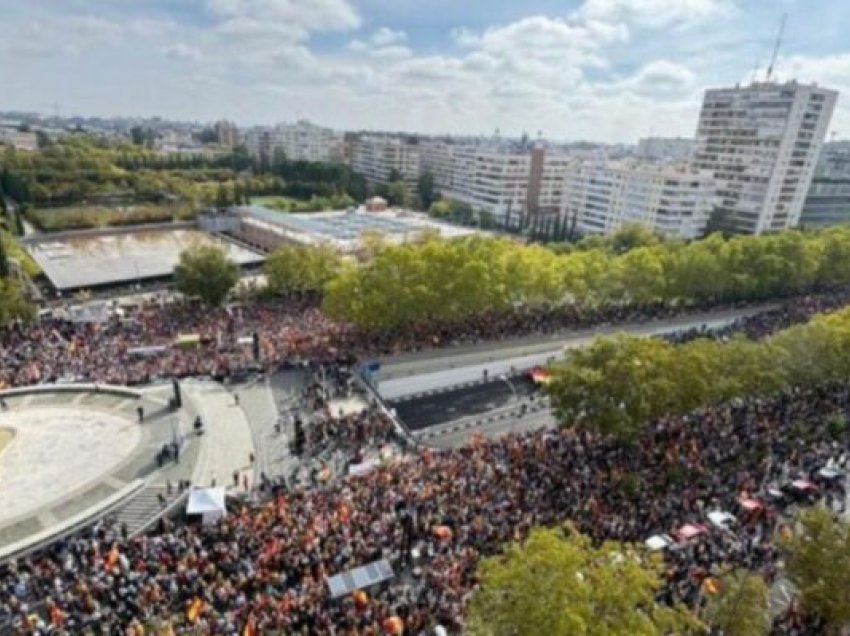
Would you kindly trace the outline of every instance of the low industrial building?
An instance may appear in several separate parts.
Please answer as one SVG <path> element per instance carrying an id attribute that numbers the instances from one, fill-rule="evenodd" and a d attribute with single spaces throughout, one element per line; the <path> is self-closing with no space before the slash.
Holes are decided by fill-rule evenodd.
<path id="1" fill-rule="evenodd" d="M 392 243 L 403 243 L 419 237 L 424 233 L 433 232 L 445 238 L 457 238 L 481 233 L 477 230 L 436 221 L 424 215 L 402 210 L 390 209 L 378 212 L 372 212 L 362 209 L 293 214 L 285 213 L 257 205 L 233 208 L 240 220 L 239 227 L 229 232 L 241 241 L 264 251 L 271 251 L 284 244 L 312 245 L 328 245 L 342 253 L 356 252 L 361 246 L 363 237 L 372 234 L 379 235 L 386 241 Z"/>

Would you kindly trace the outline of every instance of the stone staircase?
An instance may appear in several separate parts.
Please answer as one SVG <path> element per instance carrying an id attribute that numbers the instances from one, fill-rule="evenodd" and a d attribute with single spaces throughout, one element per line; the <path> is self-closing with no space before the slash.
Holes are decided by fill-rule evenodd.
<path id="1" fill-rule="evenodd" d="M 118 525 L 126 524 L 130 536 L 142 530 L 148 523 L 177 499 L 180 495 L 176 491 L 169 497 L 166 493 L 166 487 L 161 485 L 148 484 L 139 491 L 139 493 L 115 511 L 114 516 Z M 160 494 L 165 498 L 165 506 L 160 501 Z"/>

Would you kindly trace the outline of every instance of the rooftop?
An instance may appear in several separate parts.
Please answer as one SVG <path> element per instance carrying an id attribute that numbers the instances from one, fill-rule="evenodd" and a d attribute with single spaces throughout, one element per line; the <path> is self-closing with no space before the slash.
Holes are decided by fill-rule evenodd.
<path id="1" fill-rule="evenodd" d="M 424 215 L 396 209 L 381 212 L 349 211 L 331 211 L 308 213 L 284 213 L 257 205 L 238 207 L 239 214 L 251 222 L 268 226 L 269 230 L 285 235 L 294 242 L 305 244 L 329 244 L 342 251 L 352 251 L 356 249 L 364 233 L 376 232 L 382 234 L 391 242 L 402 243 L 425 231 L 435 232 L 446 238 L 457 238 L 478 233 L 478 230 L 436 221 Z"/>
<path id="2" fill-rule="evenodd" d="M 225 249 L 232 261 L 241 265 L 260 263 L 265 258 L 258 253 L 193 228 L 172 229 L 168 228 L 110 232 L 106 233 L 92 232 L 65 233 L 55 236 L 40 236 L 27 242 L 27 248 L 56 289 L 62 291 L 130 283 L 147 279 L 165 278 L 171 275 L 182 251 L 195 244 L 218 245 Z"/>

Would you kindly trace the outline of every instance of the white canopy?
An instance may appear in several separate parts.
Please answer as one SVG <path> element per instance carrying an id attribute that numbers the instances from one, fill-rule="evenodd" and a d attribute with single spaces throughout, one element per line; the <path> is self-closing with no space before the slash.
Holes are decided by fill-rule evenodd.
<path id="1" fill-rule="evenodd" d="M 204 526 L 213 523 L 226 515 L 225 490 L 221 487 L 215 487 L 213 488 L 198 488 L 191 491 L 187 502 L 186 513 L 192 515 L 198 514 L 202 515 Z"/>

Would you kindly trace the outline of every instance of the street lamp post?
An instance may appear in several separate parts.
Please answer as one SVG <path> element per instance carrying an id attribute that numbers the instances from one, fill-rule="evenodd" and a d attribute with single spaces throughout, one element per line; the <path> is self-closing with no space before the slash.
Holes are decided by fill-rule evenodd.
<path id="1" fill-rule="evenodd" d="M 516 389 L 514 385 L 505 373 L 498 376 L 498 379 L 506 383 L 510 389 L 512 393 L 514 399 L 519 405 L 520 398 Z M 514 428 L 513 424 L 511 428 Z"/>

